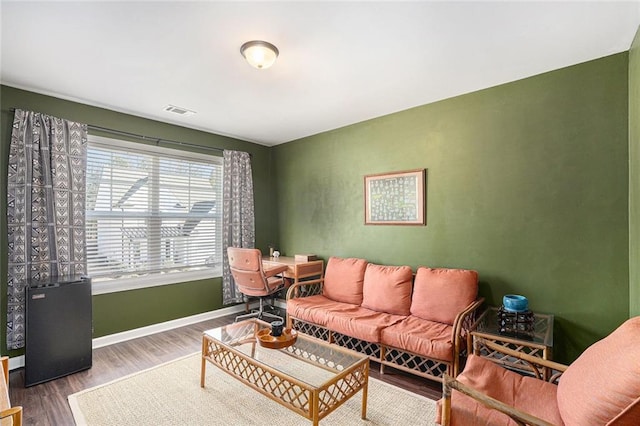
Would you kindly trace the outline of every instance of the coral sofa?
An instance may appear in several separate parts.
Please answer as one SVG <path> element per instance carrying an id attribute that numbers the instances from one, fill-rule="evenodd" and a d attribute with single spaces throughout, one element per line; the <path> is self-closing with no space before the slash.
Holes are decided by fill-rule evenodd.
<path id="1" fill-rule="evenodd" d="M 317 283 L 309 284 L 302 282 L 289 288 L 287 295 L 287 325 L 300 331 L 366 354 L 373 360 L 380 363 L 382 373 L 385 366 L 390 366 L 435 380 L 441 380 L 444 373 L 456 375 L 459 369 L 460 352 L 464 349 L 466 331 L 483 299 L 477 299 L 478 288 L 477 273 L 471 270 L 418 268 L 414 277 L 413 272 L 409 266 L 388 266 L 372 264 L 363 259 L 331 257 L 328 261 L 324 278 Z"/>

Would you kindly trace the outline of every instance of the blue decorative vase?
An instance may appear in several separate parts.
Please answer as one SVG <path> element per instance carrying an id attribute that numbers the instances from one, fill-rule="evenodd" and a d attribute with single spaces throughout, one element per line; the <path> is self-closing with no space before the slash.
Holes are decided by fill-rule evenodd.
<path id="1" fill-rule="evenodd" d="M 503 297 L 503 307 L 505 311 L 510 312 L 524 312 L 528 310 L 528 300 L 525 296 L 509 294 Z"/>

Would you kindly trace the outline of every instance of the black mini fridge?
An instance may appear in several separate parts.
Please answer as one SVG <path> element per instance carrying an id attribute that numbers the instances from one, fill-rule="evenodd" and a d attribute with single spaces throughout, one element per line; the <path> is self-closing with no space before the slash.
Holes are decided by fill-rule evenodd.
<path id="1" fill-rule="evenodd" d="M 26 317 L 25 326 L 26 337 L 25 342 L 25 387 L 35 385 L 73 373 L 91 368 L 92 364 L 92 304 L 91 281 L 88 277 L 74 276 L 63 276 L 41 281 L 33 281 L 26 287 L 25 312 Z"/>

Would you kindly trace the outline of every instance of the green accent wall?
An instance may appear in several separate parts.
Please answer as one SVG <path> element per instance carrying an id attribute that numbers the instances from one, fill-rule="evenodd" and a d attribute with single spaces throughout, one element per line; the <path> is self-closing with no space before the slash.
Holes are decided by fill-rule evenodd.
<path id="1" fill-rule="evenodd" d="M 120 332 L 187 316 L 210 311 L 223 307 L 221 285 L 221 278 L 216 278 L 212 280 L 199 280 L 181 284 L 167 285 L 152 288 L 105 294 L 94 296 L 93 312 L 95 332 L 94 337 L 102 336 Z"/>
<path id="2" fill-rule="evenodd" d="M 555 314 L 555 360 L 570 362 L 594 341 L 609 333 L 629 317 L 629 285 L 628 52 L 619 54 L 385 116 L 273 147 L 279 209 L 279 248 L 286 254 L 315 252 L 322 257 L 337 256 L 361 257 L 380 264 L 476 269 L 479 273 L 481 293 L 491 305 L 499 305 L 504 293 L 526 294 L 534 311 Z M 368 174 L 427 168 L 427 226 L 364 226 L 363 177 Z"/>
<path id="3" fill-rule="evenodd" d="M 209 147 L 247 151 L 252 155 L 256 213 L 256 243 L 258 247 L 265 247 L 272 241 L 276 240 L 276 209 L 272 171 L 271 148 L 239 140 L 112 111 L 5 86 L 0 86 L 1 123 L 0 134 L 0 212 L 0 244 L 2 255 L 0 261 L 0 330 L 2 354 L 13 356 L 19 355 L 22 351 L 6 351 L 6 317 L 7 255 L 6 184 L 8 155 L 13 117 L 12 107 L 36 111 L 89 124 L 148 136 L 184 142 Z M 94 337 L 102 336 L 214 310 L 222 307 L 221 278 L 94 296 Z M 211 153 L 216 151 L 201 151 Z"/>
<path id="4" fill-rule="evenodd" d="M 630 261 L 629 311 L 631 316 L 640 316 L 640 27 L 637 32 L 629 52 L 629 165 L 630 169 L 629 184 L 630 221 L 629 225 L 630 243 L 629 253 Z"/>

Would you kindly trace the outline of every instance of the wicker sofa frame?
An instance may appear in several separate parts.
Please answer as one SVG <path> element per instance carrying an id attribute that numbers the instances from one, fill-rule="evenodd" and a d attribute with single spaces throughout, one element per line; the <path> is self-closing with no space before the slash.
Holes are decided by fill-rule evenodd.
<path id="1" fill-rule="evenodd" d="M 384 375 L 386 366 L 398 369 L 428 379 L 441 382 L 446 374 L 455 377 L 460 371 L 460 363 L 466 352 L 466 339 L 471 327 L 484 300 L 483 298 L 478 298 L 456 316 L 453 326 L 453 362 L 442 360 L 411 352 L 405 349 L 363 340 L 342 334 L 327 328 L 292 316 L 287 311 L 287 326 L 298 331 L 346 348 L 354 350 L 369 356 L 370 360 L 380 364 L 380 373 Z M 300 297 L 307 297 L 322 294 L 323 284 L 323 278 L 309 284 L 304 282 L 299 283 L 290 287 L 287 293 L 287 300 Z"/>

